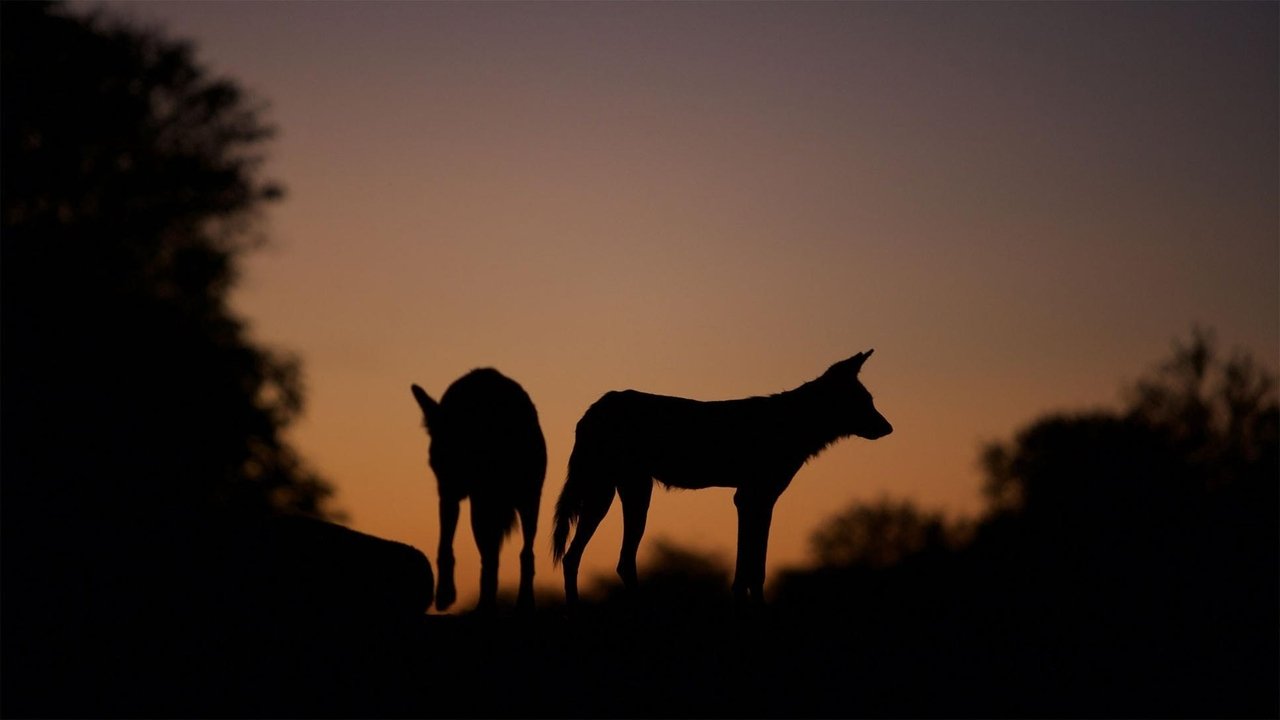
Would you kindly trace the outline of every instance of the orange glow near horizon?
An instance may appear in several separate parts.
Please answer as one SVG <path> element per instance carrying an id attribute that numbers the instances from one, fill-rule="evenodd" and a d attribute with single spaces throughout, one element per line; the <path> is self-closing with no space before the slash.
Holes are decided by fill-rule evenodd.
<path id="1" fill-rule="evenodd" d="M 303 357 L 308 411 L 291 433 L 303 456 L 338 488 L 337 502 L 358 530 L 412 544 L 435 560 L 437 509 L 425 434 L 408 386 L 417 382 L 435 397 L 471 368 L 493 366 L 522 384 L 537 406 L 550 454 L 539 531 L 538 582 L 558 589 L 549 558 L 551 517 L 581 413 L 605 391 L 628 388 L 708 400 L 775 393 L 813 379 L 835 361 L 874 347 L 861 377 L 896 433 L 878 441 L 847 439 L 808 463 L 778 503 L 770 536 L 769 573 L 806 562 L 811 531 L 853 502 L 902 497 L 958 517 L 982 510 L 978 449 L 1047 411 L 1114 405 L 1119 388 L 1158 361 L 1197 322 L 1276 367 L 1280 363 L 1276 15 L 1275 4 L 790 4 L 120 3 L 107 8 L 196 41 L 199 59 L 264 98 L 280 131 L 265 170 L 289 190 L 265 222 L 271 245 L 249 258 L 235 301 L 260 341 Z M 730 490 L 655 492 L 642 554 L 659 537 L 733 559 L 736 529 Z M 622 532 L 616 503 L 584 557 L 583 579 L 613 574 Z M 479 562 L 464 511 L 456 542 L 461 610 L 475 601 Z M 501 590 L 516 587 L 518 542 L 503 547 Z"/>

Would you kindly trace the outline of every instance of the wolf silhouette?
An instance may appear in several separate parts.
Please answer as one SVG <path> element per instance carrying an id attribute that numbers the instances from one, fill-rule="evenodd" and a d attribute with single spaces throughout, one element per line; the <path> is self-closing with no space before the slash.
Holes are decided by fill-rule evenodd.
<path id="1" fill-rule="evenodd" d="M 611 505 L 615 491 L 621 499 L 624 525 L 618 573 L 627 589 L 637 587 L 636 555 L 645 527 L 654 480 L 676 488 L 732 487 L 738 516 L 738 544 L 733 592 L 737 602 L 762 602 L 768 536 L 774 504 L 803 464 L 835 441 L 853 435 L 875 440 L 892 432 L 892 425 L 875 409 L 872 397 L 858 379 L 860 370 L 873 351 L 869 350 L 832 365 L 823 375 L 792 390 L 765 397 L 706 402 L 628 390 L 608 392 L 588 409 L 578 424 L 566 482 L 555 507 L 552 560 L 563 563 L 566 602 L 577 603 L 577 574 L 584 549 Z M 576 524 L 577 530 L 566 552 L 570 528 Z"/>
<path id="2" fill-rule="evenodd" d="M 446 610 L 455 600 L 453 540 L 462 499 L 470 498 L 472 531 L 481 557 L 480 610 L 491 610 L 495 606 L 500 548 L 506 535 L 512 530 L 518 513 L 523 536 L 520 582 L 517 607 L 525 611 L 533 608 L 534 550 L 540 498 L 546 467 L 546 449 L 535 406 L 521 386 L 495 369 L 476 369 L 451 384 L 437 404 L 419 385 L 411 385 L 412 393 L 423 413 L 426 430 L 430 436 L 429 463 L 437 479 L 440 522 L 437 568 L 440 576 L 436 593 L 436 608 Z"/>

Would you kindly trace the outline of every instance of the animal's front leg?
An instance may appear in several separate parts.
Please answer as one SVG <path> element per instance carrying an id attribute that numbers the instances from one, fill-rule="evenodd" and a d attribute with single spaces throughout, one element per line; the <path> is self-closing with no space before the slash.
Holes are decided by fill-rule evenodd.
<path id="1" fill-rule="evenodd" d="M 440 534 L 437 555 L 437 569 L 439 573 L 439 579 L 436 595 L 436 609 L 442 611 L 448 609 L 456 599 L 456 589 L 454 581 L 454 567 L 455 563 L 452 546 L 458 519 L 460 500 L 441 496 L 439 502 Z"/>
<path id="2" fill-rule="evenodd" d="M 736 600 L 739 604 L 763 602 L 763 591 L 768 537 L 775 497 L 739 489 L 733 498 L 738 512 L 738 538 L 737 559 L 733 591 Z"/>

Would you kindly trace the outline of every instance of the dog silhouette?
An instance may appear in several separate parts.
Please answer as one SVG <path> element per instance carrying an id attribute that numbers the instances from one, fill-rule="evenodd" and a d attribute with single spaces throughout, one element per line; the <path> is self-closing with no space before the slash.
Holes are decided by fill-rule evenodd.
<path id="1" fill-rule="evenodd" d="M 437 559 L 439 579 L 436 595 L 436 608 L 445 611 L 455 600 L 453 540 L 462 499 L 470 498 L 472 531 L 481 557 L 479 610 L 489 610 L 495 606 L 500 549 L 506 535 L 512 530 L 518 513 L 522 530 L 521 575 L 517 606 L 521 610 L 533 609 L 534 543 L 541 491 L 546 469 L 546 447 L 534 404 L 520 385 L 492 368 L 474 370 L 453 383 L 437 403 L 417 384 L 410 387 L 423 413 L 425 428 L 430 436 L 429 463 L 436 477 L 439 498 L 440 532 Z"/>
<path id="2" fill-rule="evenodd" d="M 738 521 L 737 559 L 733 590 L 737 602 L 762 601 L 768 536 L 774 504 L 804 463 L 837 440 L 854 435 L 873 440 L 889 434 L 893 426 L 875 409 L 872 397 L 858 378 L 870 350 L 832 365 L 823 375 L 794 389 L 771 396 L 709 402 L 630 391 L 608 392 L 589 408 L 579 422 L 565 485 L 555 507 L 552 559 L 563 564 L 566 600 L 571 605 L 577 602 L 577 574 L 584 549 L 611 505 L 615 491 L 621 499 L 624 525 L 622 547 L 617 571 L 628 590 L 637 587 L 636 554 L 644 532 L 654 479 L 669 487 L 693 489 L 712 487 L 734 487 Z M 571 544 L 565 549 L 571 527 L 578 526 Z"/>

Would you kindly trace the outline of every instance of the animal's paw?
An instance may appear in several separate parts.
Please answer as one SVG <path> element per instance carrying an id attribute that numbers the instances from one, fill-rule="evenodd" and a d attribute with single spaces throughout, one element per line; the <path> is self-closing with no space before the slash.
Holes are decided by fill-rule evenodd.
<path id="1" fill-rule="evenodd" d="M 435 606 L 438 611 L 445 611 L 456 601 L 456 589 L 451 579 L 442 579 L 440 585 L 437 589 L 435 601 Z"/>

